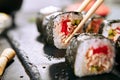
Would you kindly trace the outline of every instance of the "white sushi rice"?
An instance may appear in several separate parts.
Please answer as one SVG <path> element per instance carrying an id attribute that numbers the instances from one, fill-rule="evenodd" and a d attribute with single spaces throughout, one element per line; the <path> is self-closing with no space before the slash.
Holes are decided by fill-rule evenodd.
<path id="1" fill-rule="evenodd" d="M 115 55 L 114 48 L 111 44 L 107 39 L 101 39 L 103 40 L 99 39 L 90 39 L 92 40 L 87 40 L 80 44 L 78 48 L 76 57 L 74 67 L 74 72 L 76 76 L 81 77 L 89 75 L 93 75 L 100 74 L 107 72 L 110 72 L 113 67 L 114 63 L 114 59 Z M 97 48 L 101 46 L 104 46 L 102 45 L 107 45 L 108 47 L 108 54 L 107 58 L 109 59 L 110 57 L 110 60 L 107 64 L 108 68 L 105 68 L 107 69 L 99 73 L 95 72 L 92 72 L 88 70 L 86 66 L 87 64 L 86 60 L 87 62 L 85 55 L 86 57 L 86 54 L 89 48 L 92 46 L 95 48 Z M 106 57 L 105 55 L 104 57 Z"/>

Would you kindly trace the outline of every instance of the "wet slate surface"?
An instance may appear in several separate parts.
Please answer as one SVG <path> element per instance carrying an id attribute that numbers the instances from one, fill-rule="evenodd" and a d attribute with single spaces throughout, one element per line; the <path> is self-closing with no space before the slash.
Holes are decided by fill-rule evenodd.
<path id="1" fill-rule="evenodd" d="M 3 74 L 0 79 L 3 80 L 29 80 L 30 79 L 28 75 L 27 75 L 25 70 L 18 58 L 16 55 L 15 58 L 7 64 L 6 68 Z M 2 51 L 6 48 L 12 48 L 6 37 L 4 35 L 0 35 L 0 53 L 2 53 Z"/>
<path id="2" fill-rule="evenodd" d="M 35 23 L 32 23 L 28 24 L 21 24 L 24 26 L 19 26 L 12 30 L 8 32 L 8 37 L 11 42 L 16 50 L 18 51 L 17 54 L 19 57 L 19 58 L 24 66 L 27 72 L 31 79 L 32 80 L 89 80 L 116 80 L 120 79 L 119 66 L 112 71 L 111 73 L 99 75 L 97 76 L 91 76 L 79 78 L 75 76 L 70 68 L 65 62 L 64 55 L 65 57 L 65 51 L 61 50 L 58 49 L 52 46 L 45 45 L 37 38 L 41 36 L 40 35 L 37 31 Z M 29 15 L 25 15 L 29 17 L 35 14 L 31 14 Z M 19 18 L 21 15 L 20 13 Z M 25 19 L 28 20 L 28 18 Z"/>
<path id="3" fill-rule="evenodd" d="M 30 76 L 31 79 L 39 80 L 41 79 L 48 80 L 50 79 L 49 76 L 48 70 L 50 65 L 55 64 L 53 63 L 63 62 L 66 60 L 62 57 L 64 57 L 65 51 L 61 50 L 56 49 L 58 48 L 52 47 L 45 45 L 36 38 L 40 36 L 38 32 L 37 31 L 35 23 L 29 23 L 28 18 L 35 14 L 29 14 L 31 15 L 26 15 L 25 19 L 22 19 L 25 21 L 21 23 L 23 24 L 18 25 L 17 27 L 12 30 L 8 32 L 8 36 L 9 40 L 13 45 L 16 50 L 18 51 L 17 54 L 19 57 L 27 72 Z M 19 18 L 20 20 L 21 16 L 27 14 L 25 13 L 23 14 L 19 14 Z M 18 21 L 20 24 L 22 20 Z M 61 54 L 64 56 L 58 55 L 56 54 Z M 45 78 L 47 79 L 44 79 Z"/>
<path id="4" fill-rule="evenodd" d="M 117 68 L 114 69 L 111 73 L 95 76 L 91 76 L 80 78 L 76 77 L 71 70 L 67 65 L 65 62 L 65 57 L 64 59 L 65 53 L 65 51 L 57 49 L 57 48 L 51 46 L 45 45 L 41 42 L 40 38 L 40 34 L 37 31 L 36 24 L 34 23 L 29 22 L 29 18 L 36 15 L 33 13 L 30 14 L 26 13 L 22 13 L 17 15 L 19 15 L 17 22 L 17 27 L 12 30 L 11 29 L 8 33 L 9 42 L 10 41 L 12 45 L 13 43 L 14 48 L 18 51 L 17 54 L 19 57 L 19 58 L 24 66 L 27 72 L 31 79 L 32 80 L 89 80 L 116 80 L 120 79 L 120 75 L 118 70 L 116 70 Z M 23 16 L 25 17 L 22 17 Z"/>

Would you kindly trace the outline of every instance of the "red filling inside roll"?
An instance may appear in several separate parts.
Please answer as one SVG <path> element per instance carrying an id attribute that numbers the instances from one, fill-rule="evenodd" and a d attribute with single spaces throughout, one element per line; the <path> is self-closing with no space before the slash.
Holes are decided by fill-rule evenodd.
<path id="1" fill-rule="evenodd" d="M 108 54 L 108 47 L 106 46 L 101 46 L 103 47 L 99 47 L 95 49 L 96 48 L 92 48 L 93 52 L 93 54 Z"/>
<path id="2" fill-rule="evenodd" d="M 64 32 L 66 36 L 68 33 L 67 27 L 68 28 L 67 22 L 70 22 L 70 20 L 63 20 L 61 24 L 62 26 L 61 32 Z"/>

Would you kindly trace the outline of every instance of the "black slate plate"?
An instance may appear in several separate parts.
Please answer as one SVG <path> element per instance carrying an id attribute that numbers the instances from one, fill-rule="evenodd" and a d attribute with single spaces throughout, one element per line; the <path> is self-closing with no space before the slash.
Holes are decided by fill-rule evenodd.
<path id="1" fill-rule="evenodd" d="M 119 80 L 120 78 L 120 74 L 118 70 L 118 67 L 120 69 L 119 67 L 120 67 L 120 66 L 117 66 L 115 68 L 112 72 L 99 75 L 88 76 L 80 78 L 76 77 L 69 67 L 67 66 L 65 62 L 61 63 L 55 64 L 51 66 L 50 65 L 50 69 L 49 73 L 50 71 L 51 80 Z"/>
<path id="2" fill-rule="evenodd" d="M 48 45 L 44 45 L 42 38 L 38 32 L 37 33 L 36 24 L 34 23 L 29 23 L 27 19 L 36 14 L 21 13 L 23 14 L 18 14 L 17 23 L 16 21 L 17 27 L 12 30 L 10 30 L 7 34 L 9 40 L 15 49 L 16 49 L 17 53 L 18 56 L 22 63 L 25 68 L 26 72 L 27 72 L 31 79 L 32 80 L 120 80 L 120 67 L 119 65 L 115 66 L 112 72 L 100 75 L 94 76 L 89 76 L 80 78 L 76 77 L 70 68 L 65 62 L 65 57 L 64 59 L 65 54 L 65 50 L 60 50 L 56 48 L 53 46 Z"/>

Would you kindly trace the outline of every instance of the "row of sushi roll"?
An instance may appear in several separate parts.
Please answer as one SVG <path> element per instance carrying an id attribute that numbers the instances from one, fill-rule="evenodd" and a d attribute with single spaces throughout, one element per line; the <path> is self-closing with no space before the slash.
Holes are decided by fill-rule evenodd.
<path id="1" fill-rule="evenodd" d="M 42 27 L 40 26 L 46 26 L 47 22 L 49 21 L 51 16 L 53 16 L 51 17 L 55 16 L 60 13 L 64 11 L 73 11 L 77 10 L 77 8 L 83 3 L 81 2 L 75 2 L 77 3 L 73 3 L 69 5 L 65 6 L 62 8 L 61 8 L 54 6 L 48 6 L 44 8 L 41 8 L 38 13 L 36 22 L 38 30 L 38 31 L 42 33 L 42 28 L 41 30 Z M 105 4 L 103 4 L 97 9 L 98 10 L 94 13 L 103 17 L 105 17 L 109 14 L 110 10 Z M 87 12 L 95 2 L 95 0 L 92 0 L 85 9 L 84 11 Z"/>
<path id="2" fill-rule="evenodd" d="M 58 11 L 60 12 L 55 12 L 51 14 L 44 17 L 43 15 L 38 16 L 37 20 L 36 21 L 37 26 L 38 30 L 41 33 L 42 37 L 43 35 L 47 44 L 53 45 L 60 49 L 66 49 L 69 44 L 68 42 L 68 44 L 64 44 L 64 40 L 71 34 L 81 21 L 83 18 L 85 14 L 83 11 L 82 13 L 74 11 L 64 12 Z M 105 17 L 102 17 L 98 15 L 95 15 L 91 17 L 86 23 L 87 24 L 84 24 L 85 27 L 81 30 L 83 31 L 78 31 L 77 33 L 85 32 L 98 33 L 100 28 L 100 26 L 104 18 Z M 42 16 L 43 20 L 40 19 Z M 94 25 L 94 30 L 93 28 Z"/>
<path id="3" fill-rule="evenodd" d="M 100 74 L 107 73 L 111 72 L 116 63 L 119 64 L 120 64 L 120 19 L 115 19 L 117 20 L 104 20 L 101 27 L 102 27 L 102 31 L 100 31 L 100 33 L 89 32 L 85 33 L 78 34 L 74 36 L 70 42 L 70 44 L 67 49 L 66 52 L 66 57 L 65 55 L 66 62 L 67 62 L 70 67 L 71 65 L 72 70 L 73 70 L 75 75 L 79 77 L 81 77 L 91 75 L 95 75 Z"/>
<path id="4" fill-rule="evenodd" d="M 120 49 L 120 19 L 116 20 L 107 20 L 102 17 L 98 15 L 94 15 L 85 23 L 83 28 L 82 30 L 77 32 L 73 38 L 72 38 L 68 44 L 64 44 L 64 40 L 71 34 L 81 21 L 84 17 L 84 13 L 77 12 L 73 11 L 65 12 L 58 11 L 48 15 L 48 14 L 44 16 L 43 15 L 38 17 L 36 22 L 38 30 L 40 33 L 44 38 L 47 44 L 53 45 L 60 49 L 66 49 L 66 57 L 65 55 L 66 63 L 71 67 L 73 71 L 76 76 L 81 77 L 91 75 L 95 75 L 105 73 L 109 73 L 113 68 L 115 63 L 120 63 L 120 58 L 119 60 L 120 53 L 119 55 Z M 42 20 L 39 19 L 42 17 Z"/>

